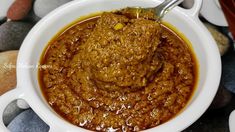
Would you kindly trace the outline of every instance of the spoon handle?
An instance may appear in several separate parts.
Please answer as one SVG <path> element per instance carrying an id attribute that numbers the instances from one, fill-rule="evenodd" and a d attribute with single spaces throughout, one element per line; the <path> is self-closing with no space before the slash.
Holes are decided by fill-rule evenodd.
<path id="1" fill-rule="evenodd" d="M 158 19 L 160 19 L 170 10 L 184 1 L 185 0 L 165 0 L 165 1 L 153 9 L 155 10 L 156 16 L 158 16 Z"/>

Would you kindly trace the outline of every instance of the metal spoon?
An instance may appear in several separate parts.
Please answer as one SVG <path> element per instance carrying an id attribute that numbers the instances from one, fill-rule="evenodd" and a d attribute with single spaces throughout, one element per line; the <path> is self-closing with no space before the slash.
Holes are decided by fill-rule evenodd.
<path id="1" fill-rule="evenodd" d="M 155 7 L 149 8 L 133 7 L 131 7 L 131 9 L 136 10 L 137 14 L 138 12 L 147 11 L 153 11 L 155 13 L 156 17 L 157 21 L 158 20 L 162 19 L 164 15 L 170 11 L 170 10 L 184 1 L 185 0 L 165 0 L 164 2 L 159 5 Z M 138 14 L 137 15 L 138 17 Z"/>
<path id="2" fill-rule="evenodd" d="M 154 8 L 155 13 L 158 19 L 160 19 L 173 8 L 183 2 L 185 0 L 165 0 L 164 2 L 159 5 L 155 7 Z"/>

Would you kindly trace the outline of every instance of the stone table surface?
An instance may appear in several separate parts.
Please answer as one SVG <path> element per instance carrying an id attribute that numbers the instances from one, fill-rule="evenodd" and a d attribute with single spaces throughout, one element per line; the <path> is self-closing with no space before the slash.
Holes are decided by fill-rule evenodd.
<path id="1" fill-rule="evenodd" d="M 207 110 L 207 112 L 203 114 L 199 120 L 198 120 L 188 128 L 182 132 L 185 132 L 220 132 L 229 132 L 229 128 L 228 123 L 229 116 L 232 111 L 235 110 L 235 96 L 234 93 L 232 99 L 230 102 L 226 107 L 214 110 Z"/>

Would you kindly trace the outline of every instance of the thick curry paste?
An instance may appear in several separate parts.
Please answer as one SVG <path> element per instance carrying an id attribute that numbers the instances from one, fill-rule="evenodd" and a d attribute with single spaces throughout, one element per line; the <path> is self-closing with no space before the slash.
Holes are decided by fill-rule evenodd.
<path id="1" fill-rule="evenodd" d="M 197 77 L 196 62 L 194 58 L 193 53 L 186 42 L 172 30 L 165 25 L 143 17 L 135 18 L 129 17 L 122 11 L 117 13 L 103 13 L 99 16 L 80 21 L 65 30 L 50 42 L 41 60 L 41 64 L 50 66 L 49 68 L 39 69 L 39 75 L 41 88 L 50 106 L 60 115 L 68 121 L 80 127 L 96 131 L 138 131 L 154 127 L 163 123 L 172 118 L 184 108 L 192 95 L 195 85 Z"/>

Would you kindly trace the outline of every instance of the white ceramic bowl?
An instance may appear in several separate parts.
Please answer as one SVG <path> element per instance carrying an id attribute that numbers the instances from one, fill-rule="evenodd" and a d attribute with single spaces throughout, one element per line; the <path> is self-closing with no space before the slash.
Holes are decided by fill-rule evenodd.
<path id="1" fill-rule="evenodd" d="M 7 93 L 0 97 L 0 112 L 1 116 L 6 105 L 13 100 L 18 99 L 24 99 L 31 107 L 50 127 L 50 131 L 59 132 L 87 131 L 68 122 L 63 119 L 51 109 L 42 95 L 38 81 L 38 69 L 30 67 L 28 66 L 34 66 L 38 64 L 41 55 L 48 42 L 58 31 L 80 17 L 92 13 L 99 11 L 108 11 L 123 8 L 129 6 L 135 6 L 150 7 L 158 5 L 163 0 L 79 0 L 77 1 L 73 1 L 55 10 L 38 22 L 30 32 L 24 41 L 19 53 L 17 64 L 17 88 Z M 212 101 L 216 93 L 220 79 L 221 73 L 221 65 L 220 56 L 214 40 L 208 31 L 198 19 L 198 13 L 201 6 L 202 0 L 196 0 L 193 8 L 186 10 L 179 7 L 174 8 L 173 10 L 164 17 L 164 21 L 166 21 L 173 25 L 187 37 L 191 43 L 199 63 L 199 81 L 195 92 L 191 100 L 183 111 L 174 118 L 167 122 L 151 129 L 145 130 L 148 131 L 171 132 L 183 130 L 197 120 L 206 110 Z M 1 117 L 0 124 L 0 130 L 7 130 L 4 126 Z"/>

